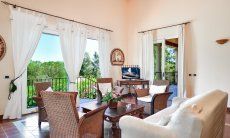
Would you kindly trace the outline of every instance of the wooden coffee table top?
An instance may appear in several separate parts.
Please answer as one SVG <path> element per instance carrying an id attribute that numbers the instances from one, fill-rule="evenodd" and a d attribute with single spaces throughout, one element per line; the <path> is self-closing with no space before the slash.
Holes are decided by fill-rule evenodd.
<path id="1" fill-rule="evenodd" d="M 113 109 L 107 108 L 105 112 L 105 116 L 107 117 L 114 118 L 118 118 L 122 116 L 126 115 L 133 112 L 133 111 L 137 111 L 136 110 L 144 108 L 144 106 L 140 105 L 124 103 L 125 102 L 119 102 L 118 105 L 119 106 L 115 109 Z M 91 102 L 85 103 L 81 105 L 81 106 L 83 110 L 83 112 L 86 112 L 94 110 L 98 108 L 103 105 L 105 105 L 105 103 L 101 104 L 97 104 L 97 101 L 93 101 Z"/>
<path id="2" fill-rule="evenodd" d="M 135 116 L 141 118 L 143 118 L 144 106 L 135 104 L 130 104 L 123 102 L 118 102 L 117 108 L 115 109 L 113 109 L 107 108 L 105 112 L 104 117 L 105 121 L 109 122 L 113 125 L 111 126 L 112 132 L 112 137 L 115 138 L 120 138 L 121 136 L 121 131 L 119 127 L 118 123 L 121 117 L 125 115 L 130 115 Z M 81 106 L 83 110 L 83 112 L 88 112 L 96 109 L 105 104 L 97 104 L 97 101 L 92 101 L 92 102 L 81 104 Z"/>

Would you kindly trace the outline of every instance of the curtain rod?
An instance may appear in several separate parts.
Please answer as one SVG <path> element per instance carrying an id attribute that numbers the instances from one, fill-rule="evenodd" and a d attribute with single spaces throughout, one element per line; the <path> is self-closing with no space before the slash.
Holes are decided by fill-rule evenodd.
<path id="1" fill-rule="evenodd" d="M 185 24 L 191 23 L 191 21 L 186 21 L 188 22 L 185 22 L 177 24 L 166 26 L 156 28 L 147 30 L 145 31 L 141 31 L 137 33 L 144 33 L 150 31 L 162 29 L 171 27 Z"/>
<path id="2" fill-rule="evenodd" d="M 11 5 L 15 8 L 18 7 L 28 10 L 43 14 L 58 18 L 70 21 L 74 22 L 88 26 L 89 26 L 100 29 L 112 32 L 114 31 L 107 29 L 99 27 L 85 23 L 80 22 L 73 20 L 58 16 L 44 12 L 39 11 L 28 8 L 14 4 L 4 1 L 0 1 L 6 5 Z"/>

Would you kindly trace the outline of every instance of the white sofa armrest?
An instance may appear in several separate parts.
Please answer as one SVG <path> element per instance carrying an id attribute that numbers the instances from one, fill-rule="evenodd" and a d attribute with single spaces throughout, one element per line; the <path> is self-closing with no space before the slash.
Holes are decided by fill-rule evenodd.
<path id="1" fill-rule="evenodd" d="M 171 130 L 166 127 L 153 124 L 145 122 L 145 121 L 136 117 L 130 116 L 124 116 L 120 119 L 119 124 L 119 125 L 121 129 L 121 134 L 122 138 L 142 138 L 140 137 L 147 138 L 174 138 L 175 136 L 175 135 Z"/>

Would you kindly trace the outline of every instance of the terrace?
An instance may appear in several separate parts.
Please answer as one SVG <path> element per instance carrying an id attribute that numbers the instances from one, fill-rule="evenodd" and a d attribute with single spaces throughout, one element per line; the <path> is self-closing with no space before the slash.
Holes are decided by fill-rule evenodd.
<path id="1" fill-rule="evenodd" d="M 66 78 L 53 78 L 51 79 L 43 79 L 27 80 L 27 108 L 31 108 L 37 106 L 36 102 L 33 99 L 34 95 L 35 97 L 36 95 L 34 84 L 36 82 L 51 82 L 52 86 L 52 89 L 55 91 L 64 92 L 68 91 L 68 79 Z M 76 87 L 78 91 L 80 99 L 81 99 L 81 103 L 83 103 L 91 99 L 95 99 L 96 97 L 96 90 L 92 87 L 95 86 L 96 86 L 96 80 L 94 79 L 86 78 L 82 77 L 78 77 L 76 81 Z"/>

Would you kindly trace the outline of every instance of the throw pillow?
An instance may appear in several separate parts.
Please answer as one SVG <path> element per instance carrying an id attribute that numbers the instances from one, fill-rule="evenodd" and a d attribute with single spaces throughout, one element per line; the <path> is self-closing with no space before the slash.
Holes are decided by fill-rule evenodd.
<path id="1" fill-rule="evenodd" d="M 112 90 L 112 88 L 111 83 L 99 83 L 98 85 L 99 87 L 100 92 L 101 90 L 102 95 L 104 95 L 108 92 L 111 92 Z"/>
<path id="2" fill-rule="evenodd" d="M 171 120 L 169 122 L 167 126 L 171 129 L 177 134 L 178 138 L 186 138 L 190 137 L 191 138 L 200 137 L 202 129 L 202 120 L 200 119 L 198 114 L 194 112 L 191 106 L 187 106 L 189 107 L 180 108 L 172 114 Z"/>
<path id="3" fill-rule="evenodd" d="M 150 85 L 150 88 L 149 92 L 152 97 L 154 94 L 160 93 L 164 93 L 166 89 L 167 86 L 165 85 L 158 86 L 156 85 Z"/>
<path id="4" fill-rule="evenodd" d="M 52 88 L 50 87 L 49 87 L 44 91 L 53 92 Z"/>
<path id="5" fill-rule="evenodd" d="M 172 100 L 172 106 L 177 107 L 178 107 L 183 103 L 188 100 L 188 98 L 174 97 Z"/>
<path id="6" fill-rule="evenodd" d="M 160 118 L 160 120 L 156 123 L 161 126 L 166 126 L 169 122 L 171 119 L 171 115 L 167 115 L 169 116 L 164 116 Z"/>

